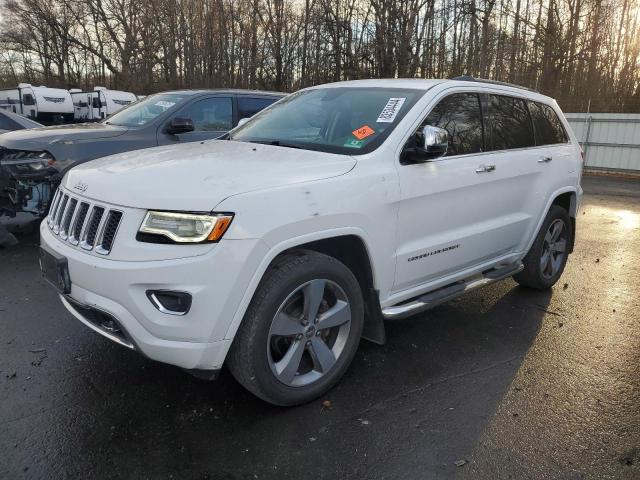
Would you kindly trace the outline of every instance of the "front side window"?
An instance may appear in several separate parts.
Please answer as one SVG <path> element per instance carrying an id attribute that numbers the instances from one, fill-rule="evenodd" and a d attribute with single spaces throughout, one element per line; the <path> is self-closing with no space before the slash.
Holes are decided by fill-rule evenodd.
<path id="1" fill-rule="evenodd" d="M 195 102 L 185 108 L 176 114 L 176 117 L 188 118 L 193 121 L 195 131 L 226 131 L 232 129 L 232 102 L 230 97 L 213 97 L 203 99 Z"/>
<path id="2" fill-rule="evenodd" d="M 424 94 L 424 90 L 368 87 L 321 87 L 292 94 L 268 109 L 260 112 L 245 124 L 235 129 L 229 136 L 230 140 L 260 143 L 328 152 L 356 155 L 370 152 L 379 147 L 420 97 Z"/>
<path id="3" fill-rule="evenodd" d="M 530 147 L 535 145 L 533 127 L 526 104 L 523 100 L 518 98 L 499 95 L 489 95 L 488 116 L 490 120 L 491 128 L 492 150 L 503 150 Z"/>
<path id="4" fill-rule="evenodd" d="M 112 125 L 131 127 L 138 127 L 146 125 L 165 113 L 171 111 L 176 110 L 187 96 L 182 94 L 169 94 L 158 94 L 150 96 L 138 102 L 133 103 L 111 116 L 105 123 Z"/>
<path id="5" fill-rule="evenodd" d="M 243 97 L 237 97 L 238 113 L 238 118 L 241 119 L 245 118 L 249 118 L 270 105 L 275 102 L 279 98 L 265 98 Z"/>
<path id="6" fill-rule="evenodd" d="M 439 102 L 426 118 L 424 124 L 439 127 L 448 131 L 449 143 L 446 156 L 469 154 L 483 152 L 483 129 L 479 97 L 476 93 L 458 93 L 447 96 Z"/>
<path id="7" fill-rule="evenodd" d="M 535 131 L 535 135 L 536 145 L 548 145 L 560 143 L 565 143 L 568 141 L 566 133 L 560 120 L 554 110 L 550 106 L 535 102 L 529 102 L 528 106 L 531 114 Z"/>

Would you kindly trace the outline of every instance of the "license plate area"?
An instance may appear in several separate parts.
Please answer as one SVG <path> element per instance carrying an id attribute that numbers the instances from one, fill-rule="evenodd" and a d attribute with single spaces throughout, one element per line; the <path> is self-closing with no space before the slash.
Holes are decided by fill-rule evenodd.
<path id="1" fill-rule="evenodd" d="M 61 294 L 71 294 L 71 282 L 68 269 L 67 259 L 64 257 L 56 255 L 41 247 L 40 248 L 40 267 L 44 278 L 48 282 Z"/>

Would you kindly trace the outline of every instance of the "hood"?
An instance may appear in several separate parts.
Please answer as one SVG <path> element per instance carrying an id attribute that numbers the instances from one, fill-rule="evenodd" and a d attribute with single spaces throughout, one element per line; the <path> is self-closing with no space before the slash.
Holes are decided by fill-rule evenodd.
<path id="1" fill-rule="evenodd" d="M 0 146 L 11 149 L 34 150 L 47 150 L 48 146 L 66 142 L 81 142 L 116 137 L 127 132 L 129 128 L 101 123 L 87 123 L 83 124 L 62 125 L 13 131 L 2 135 L 0 139 Z"/>
<path id="2" fill-rule="evenodd" d="M 74 188 L 84 190 L 83 195 L 92 199 L 125 206 L 149 209 L 192 211 L 210 211 L 225 198 L 246 192 L 317 180 L 342 175 L 350 171 L 356 165 L 356 160 L 349 156 L 252 143 L 214 140 L 204 142 L 134 151 L 103 158 L 82 164 L 70 170 L 63 181 L 63 185 L 73 193 Z"/>

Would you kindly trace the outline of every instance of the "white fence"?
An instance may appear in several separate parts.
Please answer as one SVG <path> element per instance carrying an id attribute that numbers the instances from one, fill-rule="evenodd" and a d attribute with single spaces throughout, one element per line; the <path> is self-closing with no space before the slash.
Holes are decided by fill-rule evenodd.
<path id="1" fill-rule="evenodd" d="M 627 171 L 640 171 L 640 114 L 589 113 L 567 113 L 566 117 L 570 124 L 585 152 L 585 164 L 587 168 L 597 169 Z"/>

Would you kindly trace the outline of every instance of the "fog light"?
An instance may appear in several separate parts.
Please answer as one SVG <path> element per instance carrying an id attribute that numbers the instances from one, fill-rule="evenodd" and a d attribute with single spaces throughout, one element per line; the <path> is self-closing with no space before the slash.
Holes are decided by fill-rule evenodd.
<path id="1" fill-rule="evenodd" d="M 113 320 L 109 319 L 104 319 L 100 324 L 101 327 L 105 330 L 111 333 L 116 333 L 120 332 L 120 328 L 119 327 Z"/>
<path id="2" fill-rule="evenodd" d="M 174 315 L 185 315 L 190 309 L 192 301 L 190 293 L 166 290 L 147 290 L 146 295 L 154 306 L 162 313 Z"/>

